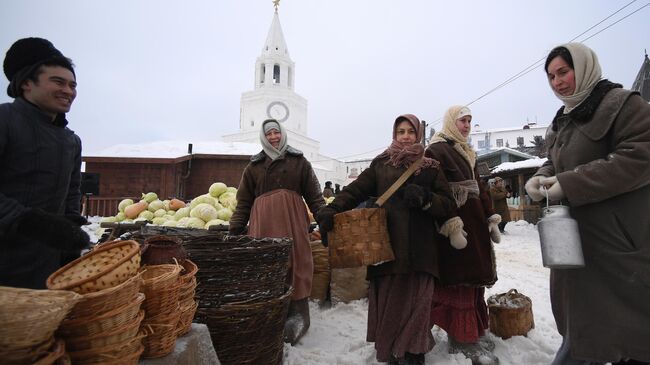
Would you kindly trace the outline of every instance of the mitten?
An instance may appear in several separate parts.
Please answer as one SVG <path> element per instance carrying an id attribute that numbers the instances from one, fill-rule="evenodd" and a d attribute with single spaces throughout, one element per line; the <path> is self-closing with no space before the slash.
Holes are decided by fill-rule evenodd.
<path id="1" fill-rule="evenodd" d="M 542 190 L 546 190 L 548 196 L 548 200 L 553 201 L 559 201 L 565 198 L 565 195 L 561 186 L 556 176 L 552 176 L 541 179 Z"/>
<path id="2" fill-rule="evenodd" d="M 334 225 L 334 215 L 338 213 L 336 210 L 328 205 L 326 205 L 318 210 L 315 218 L 318 223 L 321 233 L 328 232 L 332 230 Z"/>
<path id="3" fill-rule="evenodd" d="M 26 210 L 16 221 L 13 230 L 18 234 L 43 243 L 48 246 L 61 251 L 71 251 L 83 249 L 89 247 L 90 239 L 88 234 L 81 229 L 77 224 L 70 221 L 66 217 L 49 213 L 37 208 Z"/>
<path id="4" fill-rule="evenodd" d="M 528 180 L 525 185 L 525 189 L 528 194 L 533 201 L 540 201 L 545 197 L 541 190 L 542 186 L 543 186 L 541 182 L 545 177 L 543 176 L 534 176 Z"/>
<path id="5" fill-rule="evenodd" d="M 413 208 L 427 209 L 430 205 L 433 195 L 429 189 L 416 184 L 407 184 L 404 189 L 403 198 L 408 207 Z"/>
<path id="6" fill-rule="evenodd" d="M 445 222 L 439 230 L 439 233 L 444 236 L 449 238 L 451 246 L 457 249 L 464 249 L 467 245 L 467 233 L 463 230 L 464 224 L 460 217 L 453 217 Z"/>
<path id="7" fill-rule="evenodd" d="M 502 220 L 501 216 L 498 214 L 494 214 L 488 218 L 488 226 L 490 234 L 491 240 L 496 243 L 500 243 L 501 236 L 500 231 L 498 225 Z"/>

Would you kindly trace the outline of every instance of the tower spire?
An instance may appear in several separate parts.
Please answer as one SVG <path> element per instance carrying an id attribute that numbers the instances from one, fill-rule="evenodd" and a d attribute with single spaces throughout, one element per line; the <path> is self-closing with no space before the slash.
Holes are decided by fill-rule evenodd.
<path id="1" fill-rule="evenodd" d="M 278 11 L 280 0 L 272 0 L 274 8 L 275 8 L 275 12 L 277 13 Z"/>

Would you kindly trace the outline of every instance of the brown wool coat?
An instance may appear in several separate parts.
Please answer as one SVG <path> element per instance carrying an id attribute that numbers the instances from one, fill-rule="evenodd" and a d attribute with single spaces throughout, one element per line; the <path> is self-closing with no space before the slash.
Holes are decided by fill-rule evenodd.
<path id="1" fill-rule="evenodd" d="M 468 198 L 465 204 L 458 208 L 454 205 L 457 214 L 463 221 L 465 230 L 468 234 L 467 238 L 468 244 L 464 249 L 458 250 L 452 247 L 447 238 L 445 244 L 441 245 L 440 255 L 441 283 L 445 285 L 460 285 L 479 286 L 492 285 L 497 279 L 494 251 L 490 237 L 487 220 L 494 212 L 489 194 L 485 185 L 478 177 L 478 171 L 474 167 L 474 175 L 477 180 L 480 192 L 478 198 Z M 426 151 L 426 155 L 441 162 L 441 166 L 449 182 L 458 182 L 472 179 L 472 170 L 468 162 L 454 149 L 450 143 L 441 142 L 431 144 Z"/>
<path id="2" fill-rule="evenodd" d="M 642 361 L 650 361 L 650 212 L 650 105 L 639 96 L 619 88 L 607 93 L 590 120 L 580 123 L 566 115 L 557 118 L 558 132 L 548 129 L 546 139 L 549 149 L 549 160 L 538 170 L 537 175 L 556 176 L 568 200 L 572 217 L 578 222 L 586 267 L 581 269 L 551 270 L 551 301 L 558 329 L 563 334 L 569 331 L 571 355 L 576 358 L 603 362 L 619 360 L 626 357 Z"/>
<path id="3" fill-rule="evenodd" d="M 504 187 L 499 188 L 497 187 L 492 187 L 490 190 L 490 194 L 492 201 L 494 211 L 501 216 L 503 222 L 509 222 L 511 218 L 510 217 L 509 210 L 507 202 L 507 192 Z"/>
<path id="4" fill-rule="evenodd" d="M 371 279 L 378 276 L 396 274 L 406 274 L 414 272 L 424 272 L 438 277 L 438 245 L 450 243 L 437 233 L 436 222 L 441 224 L 453 216 L 453 200 L 445 176 L 438 168 L 430 167 L 422 169 L 418 175 L 412 175 L 392 197 L 382 206 L 387 212 L 387 222 L 391 245 L 396 257 L 394 261 L 368 267 L 368 278 Z M 386 164 L 389 158 L 375 158 L 369 167 L 362 172 L 357 179 L 348 185 L 338 194 L 330 206 L 340 212 L 354 208 L 371 197 L 379 197 L 405 172 L 407 168 L 396 168 Z M 430 208 L 425 211 L 418 208 L 410 208 L 403 202 L 403 188 L 409 184 L 417 184 L 429 189 L 434 195 Z"/>
<path id="5" fill-rule="evenodd" d="M 251 209 L 255 198 L 267 192 L 279 189 L 288 189 L 296 192 L 304 198 L 307 205 L 312 212 L 316 212 L 325 204 L 317 178 L 310 164 L 299 150 L 289 147 L 284 155 L 272 160 L 263 152 L 253 156 L 249 164 L 245 169 L 237 193 L 237 207 L 230 221 L 230 229 L 245 227 L 249 221 Z"/>

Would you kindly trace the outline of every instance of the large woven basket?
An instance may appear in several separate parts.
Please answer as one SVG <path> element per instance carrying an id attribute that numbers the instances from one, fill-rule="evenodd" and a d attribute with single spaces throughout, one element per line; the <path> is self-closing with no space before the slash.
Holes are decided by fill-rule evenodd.
<path id="1" fill-rule="evenodd" d="M 94 364 L 99 362 L 112 361 L 118 360 L 131 355 L 139 350 L 142 346 L 142 340 L 147 336 L 147 330 L 141 329 L 135 337 L 123 341 L 108 345 L 99 347 L 94 347 L 90 349 L 77 351 L 68 352 L 74 363 L 76 365 Z"/>
<path id="2" fill-rule="evenodd" d="M 143 305 L 148 317 L 169 313 L 177 309 L 179 305 L 180 286 L 179 275 L 182 267 L 178 265 L 163 264 L 165 265 L 159 265 L 145 266 L 143 274 L 144 282 L 141 290 L 147 296 Z"/>
<path id="3" fill-rule="evenodd" d="M 251 364 L 261 364 L 278 365 L 283 363 L 283 337 L 284 323 L 287 315 L 289 302 L 294 288 L 288 287 L 284 293 L 275 298 L 228 304 L 213 308 L 198 308 L 196 316 L 196 322 L 207 324 L 216 351 L 220 361 L 224 364 L 236 364 L 240 365 Z"/>
<path id="4" fill-rule="evenodd" d="M 145 298 L 144 293 L 139 293 L 134 296 L 130 302 L 125 305 L 100 315 L 64 320 L 57 332 L 59 335 L 69 337 L 90 336 L 104 332 L 108 332 L 115 328 L 120 327 L 131 322 L 136 318 L 140 311 L 140 307 Z"/>
<path id="5" fill-rule="evenodd" d="M 312 288 L 310 298 L 322 302 L 326 300 L 330 284 L 331 272 L 329 262 L 329 255 L 328 248 L 322 245 L 321 241 L 312 241 L 310 243 L 314 265 L 313 272 Z"/>
<path id="6" fill-rule="evenodd" d="M 98 316 L 105 313 L 130 303 L 139 291 L 142 284 L 142 279 L 140 274 L 136 274 L 124 282 L 116 286 L 87 294 L 83 294 L 81 299 L 73 308 L 69 313 L 68 318 L 76 318 L 92 316 Z"/>
<path id="7" fill-rule="evenodd" d="M 532 302 L 529 297 L 519 293 L 516 289 L 512 289 L 507 292 L 490 296 L 487 301 L 489 312 L 489 327 L 491 332 L 497 336 L 506 339 L 516 335 L 526 336 L 529 331 L 534 327 L 534 322 L 532 310 Z"/>
<path id="8" fill-rule="evenodd" d="M 4 287 L 0 287 L 0 359 L 4 351 L 9 352 L 41 345 L 52 337 L 55 331 L 70 310 L 81 297 L 74 292 L 54 290 L 38 290 Z"/>
<path id="9" fill-rule="evenodd" d="M 176 332 L 176 336 L 179 337 L 183 336 L 188 333 L 191 329 L 191 327 L 196 311 L 198 307 L 198 303 L 194 302 L 187 306 L 181 307 L 181 315 L 178 322 Z"/>
<path id="10" fill-rule="evenodd" d="M 391 247 L 386 222 L 387 215 L 384 208 L 362 208 L 348 211 L 334 215 L 334 229 L 328 233 L 328 244 L 330 252 L 330 268 L 345 268 L 372 265 L 394 260 L 394 254 Z"/>
<path id="11" fill-rule="evenodd" d="M 138 316 L 131 321 L 109 331 L 90 336 L 70 337 L 65 338 L 67 350 L 75 351 L 86 350 L 98 347 L 102 347 L 110 345 L 124 342 L 135 337 L 138 333 L 140 325 L 144 317 L 144 311 L 141 310 Z"/>
<path id="12" fill-rule="evenodd" d="M 178 323 L 182 313 L 179 309 L 167 314 L 159 315 L 150 318 L 146 318 L 142 325 L 150 332 L 143 342 L 145 349 L 141 356 L 145 358 L 157 358 L 166 356 L 174 350 Z"/>
<path id="13" fill-rule="evenodd" d="M 94 292 L 119 285 L 135 275 L 140 265 L 140 250 L 139 245 L 136 241 L 128 240 L 126 241 L 115 241 L 103 244 L 81 257 L 73 261 L 51 274 L 47 280 L 47 288 L 52 289 L 60 289 L 71 290 L 81 294 Z"/>
<path id="14" fill-rule="evenodd" d="M 65 349 L 65 345 L 64 341 L 59 339 L 55 341 L 53 345 L 45 355 L 41 357 L 35 362 L 31 365 L 51 365 L 55 364 L 59 360 L 66 354 Z"/>

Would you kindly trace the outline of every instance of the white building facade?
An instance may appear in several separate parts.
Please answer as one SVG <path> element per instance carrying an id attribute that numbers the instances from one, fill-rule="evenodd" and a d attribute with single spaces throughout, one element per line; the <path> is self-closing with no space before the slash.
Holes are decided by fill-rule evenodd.
<path id="1" fill-rule="evenodd" d="M 529 123 L 521 127 L 505 128 L 500 129 L 482 130 L 479 125 L 473 126 L 469 136 L 469 142 L 476 151 L 488 149 L 493 149 L 503 147 L 516 148 L 521 146 L 526 147 L 533 147 L 536 137 L 545 138 L 547 126 L 539 126 L 534 123 Z"/>
<path id="2" fill-rule="evenodd" d="M 268 34 L 260 56 L 256 59 L 254 75 L 254 90 L 242 93 L 240 104 L 239 133 L 221 136 L 224 142 L 234 142 L 259 143 L 259 133 L 262 122 L 267 119 L 275 119 L 282 123 L 287 132 L 289 145 L 302 151 L 307 159 L 311 162 L 322 187 L 327 180 L 344 186 L 346 179 L 345 166 L 344 162 L 320 154 L 320 142 L 307 136 L 308 130 L 308 103 L 306 99 L 294 91 L 295 79 L 295 64 L 290 57 L 278 16 L 277 7 Z"/>

